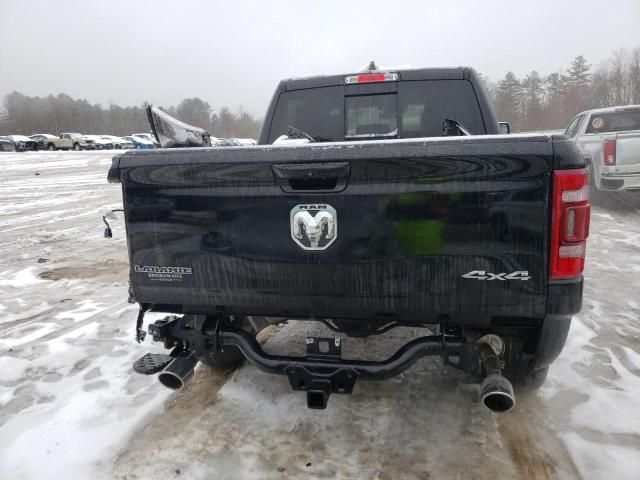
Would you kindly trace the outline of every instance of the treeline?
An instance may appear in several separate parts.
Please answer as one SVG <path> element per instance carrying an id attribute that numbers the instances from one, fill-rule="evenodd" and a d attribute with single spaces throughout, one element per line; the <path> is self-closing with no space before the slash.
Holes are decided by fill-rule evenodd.
<path id="1" fill-rule="evenodd" d="M 235 112 L 224 106 L 216 112 L 211 107 L 208 103 L 198 98 L 190 98 L 184 100 L 176 107 L 169 107 L 164 110 L 169 114 L 189 124 L 197 126 L 206 130 L 214 137 L 225 138 L 235 137 L 236 138 L 258 138 L 262 125 L 262 119 L 257 119 L 251 114 L 247 112 L 240 106 Z"/>
<path id="2" fill-rule="evenodd" d="M 92 134 L 128 135 L 134 133 L 150 131 L 145 109 L 147 105 L 123 107 L 114 104 L 105 109 L 99 104 L 92 104 L 85 100 L 75 99 L 66 94 L 52 95 L 45 97 L 32 97 L 14 92 L 5 96 L 4 101 L 5 114 L 1 117 L 0 134 L 17 134 L 30 135 L 36 133 L 45 133 L 78 132 Z M 189 98 L 181 101 L 178 105 L 166 108 L 167 112 L 186 122 L 208 130 L 214 137 L 258 138 L 262 121 L 240 108 L 234 111 L 224 107 L 216 111 L 206 102 L 198 98 Z"/>
<path id="3" fill-rule="evenodd" d="M 640 47 L 630 51 L 622 50 L 615 51 L 609 59 L 594 69 L 582 55 L 576 57 L 565 71 L 542 76 L 535 70 L 523 78 L 518 78 L 513 72 L 509 72 L 497 84 L 485 79 L 499 121 L 509 121 L 514 131 L 526 131 L 565 128 L 573 116 L 583 110 L 594 108 L 630 104 L 640 104 Z"/>
<path id="4" fill-rule="evenodd" d="M 510 71 L 497 83 L 484 79 L 499 120 L 509 122 L 515 132 L 564 128 L 575 114 L 585 109 L 626 104 L 640 104 L 640 47 L 630 51 L 618 50 L 607 60 L 594 69 L 582 55 L 576 57 L 566 70 L 543 76 L 534 70 L 523 78 L 519 78 Z M 14 91 L 4 98 L 5 113 L 0 116 L 0 134 L 58 133 L 68 131 L 87 133 L 122 135 L 138 132 L 149 132 L 149 127 L 145 110 L 146 105 L 126 107 L 111 105 L 107 108 L 62 94 L 43 97 L 30 97 Z M 225 106 L 216 111 L 206 102 L 198 98 L 183 99 L 177 106 L 166 107 L 167 112 L 188 123 L 204 128 L 216 137 L 257 138 L 263 121 L 240 108 L 234 112 Z"/>

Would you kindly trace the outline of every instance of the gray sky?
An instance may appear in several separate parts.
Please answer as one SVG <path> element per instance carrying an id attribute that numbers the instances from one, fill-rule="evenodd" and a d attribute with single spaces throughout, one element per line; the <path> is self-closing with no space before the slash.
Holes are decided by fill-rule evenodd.
<path id="1" fill-rule="evenodd" d="M 247 110 L 262 116 L 279 78 L 355 71 L 373 59 L 380 65 L 443 66 L 468 64 L 496 81 L 510 69 L 520 76 L 536 68 L 543 75 L 566 68 L 573 57 L 582 53 L 594 66 L 607 58 L 614 49 L 640 46 L 640 0 L 438 1 L 259 1 L 135 0 L 0 0 L 0 97 L 14 90 L 30 95 L 65 93 L 94 103 L 132 105 L 146 100 L 164 105 L 175 104 L 184 97 L 199 96 L 215 107 L 243 105 Z"/>

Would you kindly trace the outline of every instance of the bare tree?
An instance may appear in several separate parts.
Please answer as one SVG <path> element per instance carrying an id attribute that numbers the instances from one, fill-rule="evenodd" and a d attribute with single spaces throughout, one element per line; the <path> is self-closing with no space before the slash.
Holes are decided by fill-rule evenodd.
<path id="1" fill-rule="evenodd" d="M 640 47 L 633 49 L 629 57 L 628 66 L 630 89 L 631 96 L 630 101 L 635 104 L 640 104 Z"/>
<path id="2" fill-rule="evenodd" d="M 627 103 L 628 97 L 626 77 L 626 54 L 625 50 L 621 49 L 614 52 L 611 62 L 611 72 L 609 81 L 613 96 L 613 102 L 616 104 L 623 104 Z"/>

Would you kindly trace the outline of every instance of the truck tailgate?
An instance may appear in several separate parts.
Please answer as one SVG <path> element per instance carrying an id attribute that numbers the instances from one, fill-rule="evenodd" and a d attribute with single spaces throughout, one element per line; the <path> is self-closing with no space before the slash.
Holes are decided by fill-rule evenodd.
<path id="1" fill-rule="evenodd" d="M 616 173 L 640 173 L 640 131 L 634 131 L 636 132 L 618 133 L 616 136 Z"/>
<path id="2" fill-rule="evenodd" d="M 108 179 L 122 184 L 130 259 L 132 296 L 139 303 L 163 305 L 164 310 L 210 313 L 221 309 L 232 314 L 367 319 L 389 317 L 399 321 L 437 321 L 488 322 L 492 316 L 541 318 L 546 314 L 550 175 L 554 167 L 554 151 L 570 148 L 563 137 L 511 135 L 304 145 L 295 147 L 261 147 L 131 151 L 115 157 Z M 295 214 L 307 210 L 307 214 L 296 232 L 292 224 Z M 309 238 L 319 224 L 320 240 L 314 249 Z M 334 238 L 328 238 L 331 219 Z M 329 213 L 321 222 L 320 210 Z"/>

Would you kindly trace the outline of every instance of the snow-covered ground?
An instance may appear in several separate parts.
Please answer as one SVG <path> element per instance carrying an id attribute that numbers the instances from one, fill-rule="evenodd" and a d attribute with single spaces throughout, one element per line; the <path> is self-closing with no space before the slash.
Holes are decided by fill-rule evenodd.
<path id="1" fill-rule="evenodd" d="M 222 479 L 340 478 L 387 479 L 410 478 L 600 478 L 635 479 L 640 477 L 640 197 L 618 197 L 593 210 L 583 311 L 574 321 L 567 346 L 551 370 L 547 383 L 538 394 L 519 397 L 516 410 L 501 416 L 488 413 L 477 402 L 478 386 L 466 374 L 442 367 L 437 359 L 423 359 L 406 374 L 385 382 L 357 384 L 353 396 L 333 395 L 326 411 L 306 410 L 304 395 L 290 391 L 286 378 L 265 375 L 249 365 L 226 377 L 201 367 L 185 391 L 173 395 L 152 378 L 132 374 L 131 363 L 146 351 L 162 351 L 148 341 L 140 346 L 133 341 L 136 307 L 127 303 L 127 257 L 121 220 L 113 221 L 114 239 L 103 239 L 102 213 L 120 205 L 120 188 L 106 183 L 110 152 L 0 154 L 0 479 L 114 478 L 119 479 L 211 478 Z M 345 355 L 383 356 L 415 332 L 407 328 L 392 330 L 391 339 L 345 340 Z M 308 328 L 293 322 L 267 332 L 266 350 L 301 353 Z M 316 334 L 326 333 L 323 326 L 313 325 Z"/>

